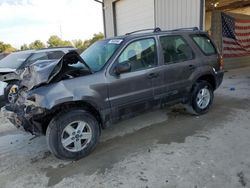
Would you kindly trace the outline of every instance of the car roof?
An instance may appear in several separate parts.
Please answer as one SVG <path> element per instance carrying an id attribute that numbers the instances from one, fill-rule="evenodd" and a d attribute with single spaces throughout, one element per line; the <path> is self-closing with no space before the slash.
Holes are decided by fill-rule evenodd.
<path id="1" fill-rule="evenodd" d="M 25 50 L 21 51 L 17 51 L 10 54 L 23 54 L 30 53 L 30 54 L 36 51 L 34 50 Z"/>
<path id="2" fill-rule="evenodd" d="M 57 47 L 53 48 L 50 48 L 38 49 L 33 52 L 35 53 L 46 52 L 61 51 L 65 52 L 65 53 L 70 51 L 73 50 L 77 50 L 77 48 L 71 47 Z"/>
<path id="3" fill-rule="evenodd" d="M 198 29 L 199 28 L 181 28 L 179 29 L 172 30 L 168 30 L 164 31 L 160 30 L 155 31 L 155 29 L 151 32 L 143 32 L 144 30 L 135 31 L 130 33 L 127 33 L 126 35 L 111 37 L 113 38 L 108 38 L 108 40 L 117 39 L 128 40 L 141 37 L 147 37 L 161 35 L 175 35 L 192 34 L 206 34 L 206 32 Z M 147 29 L 145 29 L 145 31 L 149 30 Z"/>

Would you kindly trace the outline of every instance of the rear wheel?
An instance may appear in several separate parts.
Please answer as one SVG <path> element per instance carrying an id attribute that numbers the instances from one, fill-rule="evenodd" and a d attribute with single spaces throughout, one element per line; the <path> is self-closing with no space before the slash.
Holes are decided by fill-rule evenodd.
<path id="1" fill-rule="evenodd" d="M 97 120 L 88 112 L 84 110 L 72 110 L 65 113 L 60 114 L 54 118 L 53 118 L 48 127 L 46 133 L 47 141 L 50 151 L 58 158 L 63 159 L 76 160 L 84 157 L 90 153 L 95 147 L 98 142 L 99 138 L 100 132 L 99 126 Z"/>
<path id="2" fill-rule="evenodd" d="M 191 113 L 196 115 L 200 115 L 205 113 L 208 112 L 209 109 L 213 102 L 214 95 L 213 93 L 213 89 L 211 85 L 211 84 L 206 81 L 197 81 L 194 86 L 192 90 L 192 91 L 189 103 L 187 106 L 187 110 Z"/>

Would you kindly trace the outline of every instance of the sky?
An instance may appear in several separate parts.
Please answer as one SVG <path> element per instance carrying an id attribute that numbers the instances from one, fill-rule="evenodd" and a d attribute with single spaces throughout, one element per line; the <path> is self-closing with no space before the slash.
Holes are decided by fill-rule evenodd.
<path id="1" fill-rule="evenodd" d="M 80 39 L 84 40 L 92 37 L 93 33 L 103 32 L 102 5 L 92 0 L 0 0 L 0 41 L 7 43 L 9 43 L 15 47 L 18 48 L 25 43 L 28 44 L 36 40 L 40 40 L 46 43 L 46 42 L 51 35 L 57 35 L 64 40 L 71 40 Z"/>

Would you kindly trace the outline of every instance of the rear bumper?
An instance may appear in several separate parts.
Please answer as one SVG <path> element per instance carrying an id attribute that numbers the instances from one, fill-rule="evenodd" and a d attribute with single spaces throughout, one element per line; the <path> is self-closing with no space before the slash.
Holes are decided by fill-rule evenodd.
<path id="1" fill-rule="evenodd" d="M 217 71 L 219 72 L 215 72 L 216 85 L 216 89 L 221 85 L 224 77 L 224 71 Z"/>

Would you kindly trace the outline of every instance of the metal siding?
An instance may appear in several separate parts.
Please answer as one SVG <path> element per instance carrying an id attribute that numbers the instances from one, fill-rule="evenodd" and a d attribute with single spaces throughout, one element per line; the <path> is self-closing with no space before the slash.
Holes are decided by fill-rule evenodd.
<path id="1" fill-rule="evenodd" d="M 115 1 L 113 0 L 104 0 L 104 11 L 106 24 L 105 29 L 106 27 L 106 37 L 110 37 L 114 36 L 114 29 L 113 16 L 112 3 Z"/>
<path id="2" fill-rule="evenodd" d="M 117 2 L 116 3 L 116 10 L 117 30 L 117 35 L 122 35 L 128 32 L 148 28 L 152 28 L 155 26 L 154 15 L 154 0 L 135 0 L 137 1 L 131 0 L 121 0 Z"/>
<path id="3" fill-rule="evenodd" d="M 118 5 L 118 10 L 120 2 L 126 5 L 120 9 L 125 9 L 127 11 L 121 10 L 122 15 L 116 9 L 117 17 L 117 24 L 118 34 L 123 34 L 134 30 L 146 28 L 150 28 L 155 26 L 164 29 L 173 29 L 183 27 L 189 27 L 200 26 L 200 0 L 155 0 L 155 10 L 154 7 L 154 0 L 121 0 L 116 2 Z M 115 0 L 104 0 L 104 8 L 106 24 L 106 36 L 110 37 L 114 36 L 114 24 L 112 4 Z"/>
<path id="4" fill-rule="evenodd" d="M 172 29 L 184 27 L 200 27 L 200 0 L 156 0 L 156 26 L 161 28 L 164 29 Z"/>

